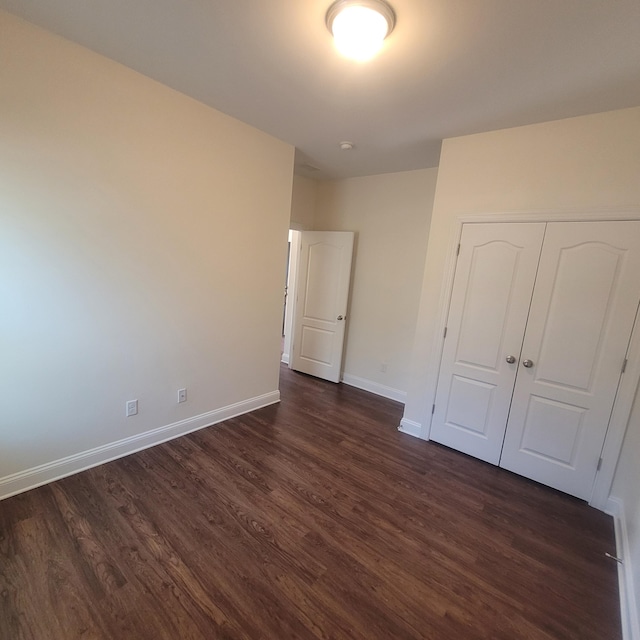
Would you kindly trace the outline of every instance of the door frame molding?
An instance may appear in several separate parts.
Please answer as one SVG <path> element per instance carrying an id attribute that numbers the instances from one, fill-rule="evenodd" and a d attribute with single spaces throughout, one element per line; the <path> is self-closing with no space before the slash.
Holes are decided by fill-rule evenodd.
<path id="1" fill-rule="evenodd" d="M 295 310 L 298 261 L 300 240 L 300 230 L 290 228 L 291 238 L 289 260 L 289 269 L 287 281 L 287 289 L 283 351 L 281 357 L 281 362 L 289 365 L 293 344 L 293 321 Z"/>
<path id="2" fill-rule="evenodd" d="M 437 315 L 438 319 L 431 350 L 435 357 L 430 360 L 428 380 L 433 380 L 428 407 L 434 402 L 444 346 L 444 330 L 446 326 L 454 281 L 457 259 L 457 249 L 461 237 L 463 225 L 471 223 L 552 222 L 640 221 L 640 210 L 622 209 L 570 210 L 558 210 L 465 214 L 456 216 L 448 247 L 443 283 L 439 297 Z M 602 451 L 602 465 L 596 475 L 589 502 L 595 508 L 605 511 L 616 468 L 640 379 L 640 312 L 632 332 L 627 356 L 628 363 L 619 385 Z M 428 441 L 433 417 L 430 413 L 422 426 L 420 437 Z"/>

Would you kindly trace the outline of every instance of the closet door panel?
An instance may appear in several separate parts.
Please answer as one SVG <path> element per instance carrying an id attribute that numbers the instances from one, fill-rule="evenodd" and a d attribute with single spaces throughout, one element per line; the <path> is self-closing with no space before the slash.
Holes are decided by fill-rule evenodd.
<path id="1" fill-rule="evenodd" d="M 548 224 L 519 367 L 500 465 L 515 472 L 584 499 L 589 499 L 640 296 L 640 222 L 580 222 Z M 523 366 L 529 360 L 531 367 Z"/>
<path id="2" fill-rule="evenodd" d="M 431 431 L 431 439 L 494 464 L 499 460 L 513 388 L 546 223 L 464 224 L 451 301 Z M 514 361 L 506 362 L 509 355 Z"/>

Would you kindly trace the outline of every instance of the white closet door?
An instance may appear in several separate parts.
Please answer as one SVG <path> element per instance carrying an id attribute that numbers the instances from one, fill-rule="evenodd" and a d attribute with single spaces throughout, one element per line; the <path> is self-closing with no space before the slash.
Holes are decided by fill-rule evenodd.
<path id="1" fill-rule="evenodd" d="M 430 437 L 436 441 L 491 463 L 498 465 L 509 409 L 546 223 L 464 224 L 456 271 Z"/>
<path id="2" fill-rule="evenodd" d="M 581 498 L 589 499 L 640 298 L 640 222 L 585 222 L 548 224 L 519 367 L 500 465 L 512 471 Z"/>

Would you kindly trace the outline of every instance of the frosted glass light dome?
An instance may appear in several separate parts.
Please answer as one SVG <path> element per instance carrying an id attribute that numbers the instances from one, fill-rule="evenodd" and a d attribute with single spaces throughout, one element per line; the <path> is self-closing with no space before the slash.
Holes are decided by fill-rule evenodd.
<path id="1" fill-rule="evenodd" d="M 395 24 L 395 15 L 392 8 L 385 2 L 381 0 L 337 0 L 328 10 L 326 19 L 327 27 L 333 35 L 337 49 L 346 57 L 360 61 L 364 61 L 373 57 L 381 48 L 384 40 L 392 30 Z"/>

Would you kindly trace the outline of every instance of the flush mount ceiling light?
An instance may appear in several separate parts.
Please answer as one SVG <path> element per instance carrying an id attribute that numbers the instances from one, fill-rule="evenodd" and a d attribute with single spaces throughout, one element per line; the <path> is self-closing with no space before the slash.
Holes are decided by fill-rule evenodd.
<path id="1" fill-rule="evenodd" d="M 383 0 L 338 0 L 329 7 L 326 16 L 327 27 L 332 34 L 338 49 L 344 56 L 361 61 L 367 60 L 374 56 L 382 46 L 384 40 L 391 32 L 395 25 L 395 14 L 392 8 Z"/>

